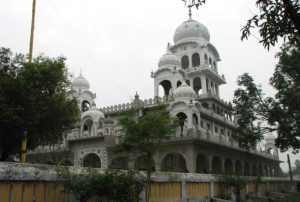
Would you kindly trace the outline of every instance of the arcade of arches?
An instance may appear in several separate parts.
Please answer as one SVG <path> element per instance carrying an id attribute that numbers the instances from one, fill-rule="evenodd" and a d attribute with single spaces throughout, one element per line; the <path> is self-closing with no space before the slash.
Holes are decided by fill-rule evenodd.
<path id="1" fill-rule="evenodd" d="M 164 153 L 164 155 L 160 158 L 156 158 L 157 155 L 153 155 L 153 159 L 151 161 L 151 170 L 154 171 L 175 172 L 192 173 L 215 174 L 236 174 L 248 176 L 276 176 L 278 171 L 276 167 L 271 164 L 263 164 L 265 163 L 254 161 L 256 162 L 245 161 L 241 159 L 235 159 L 231 157 L 221 157 L 221 155 L 208 155 L 204 152 L 198 153 L 195 157 L 195 161 L 191 163 L 191 159 L 180 153 L 174 152 Z M 129 169 L 140 170 L 142 171 L 147 169 L 146 165 L 148 162 L 146 156 L 141 155 L 134 158 L 122 157 L 116 157 L 112 159 L 109 165 L 109 169 L 120 169 L 127 170 Z M 99 157 L 95 154 L 88 154 L 83 162 L 83 166 L 96 167 L 101 167 L 101 163 Z"/>

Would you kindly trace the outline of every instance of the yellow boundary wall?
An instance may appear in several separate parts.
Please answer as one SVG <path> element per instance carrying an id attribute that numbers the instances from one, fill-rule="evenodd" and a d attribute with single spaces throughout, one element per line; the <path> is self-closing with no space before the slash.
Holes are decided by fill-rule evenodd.
<path id="1" fill-rule="evenodd" d="M 0 181 L 0 202 L 33 202 L 31 201 L 39 202 L 71 202 L 71 194 L 65 193 L 63 188 L 61 185 L 57 185 L 55 182 L 43 181 Z M 209 198 L 211 193 L 211 184 L 208 182 L 186 182 L 184 188 L 180 182 L 156 182 L 151 184 L 150 201 L 154 202 L 165 201 L 173 201 L 180 200 L 183 196 L 182 192 L 185 187 L 186 190 L 186 199 L 200 199 Z M 263 193 L 269 191 L 275 192 L 279 192 L 288 188 L 290 183 L 288 182 L 263 182 L 259 184 L 259 192 Z M 230 190 L 224 186 L 224 184 L 215 181 L 214 186 L 214 197 L 219 197 L 230 193 Z M 255 190 L 255 184 L 251 182 L 248 185 L 248 192 L 252 194 Z M 95 198 L 89 201 L 92 202 L 96 202 Z"/>
<path id="2" fill-rule="evenodd" d="M 57 178 L 56 171 L 57 167 L 53 166 L 21 164 L 0 163 L 0 202 L 73 202 L 71 193 L 64 193 L 64 188 L 56 183 Z M 169 202 L 192 201 L 196 201 L 200 199 L 208 199 L 211 197 L 218 197 L 229 194 L 230 190 L 221 182 L 218 181 L 219 176 L 187 173 L 153 173 L 151 177 L 150 202 Z M 295 182 L 291 183 L 287 178 L 262 178 L 258 188 L 258 192 L 263 193 L 270 191 L 271 192 L 290 191 L 290 187 L 295 186 Z M 254 193 L 257 186 L 253 180 L 250 180 L 246 187 L 246 193 Z M 78 173 L 82 168 L 69 167 Z M 88 202 L 96 202 L 98 201 L 94 198 Z M 104 170 L 99 170 L 99 172 L 104 172 Z"/>

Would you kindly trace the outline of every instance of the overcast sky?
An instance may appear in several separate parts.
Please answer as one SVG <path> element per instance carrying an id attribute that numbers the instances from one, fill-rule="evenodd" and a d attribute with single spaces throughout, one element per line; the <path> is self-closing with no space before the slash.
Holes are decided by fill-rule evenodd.
<path id="1" fill-rule="evenodd" d="M 37 0 L 34 46 L 34 55 L 43 54 L 53 57 L 62 55 L 67 58 L 66 63 L 70 72 L 77 76 L 82 68 L 82 74 L 90 83 L 92 91 L 97 94 L 96 107 L 101 107 L 130 102 L 130 98 L 137 91 L 141 99 L 154 98 L 154 83 L 149 73 L 156 70 L 159 58 L 166 52 L 166 46 L 168 42 L 173 43 L 173 35 L 176 28 L 184 21 L 188 19 L 188 11 L 181 0 L 116 0 L 112 1 L 94 0 Z M 257 83 L 261 84 L 267 95 L 273 95 L 274 91 L 269 84 L 269 79 L 273 72 L 277 60 L 273 57 L 280 48 L 276 47 L 267 52 L 254 36 L 243 43 L 240 39 L 241 34 L 240 30 L 246 22 L 257 10 L 254 5 L 255 0 L 231 0 L 227 1 L 209 0 L 206 4 L 198 9 L 193 9 L 193 18 L 206 26 L 210 33 L 210 41 L 217 49 L 222 60 L 218 65 L 219 73 L 225 75 L 227 83 L 220 87 L 220 95 L 226 101 L 232 101 L 233 92 L 236 87 L 236 78 L 247 71 L 252 75 Z M 14 52 L 28 53 L 32 0 L 1 0 L 0 7 L 0 47 L 8 47 Z M 293 157 L 292 163 L 297 158 L 299 159 L 299 155 Z M 286 154 L 281 158 L 286 162 Z M 252 33 L 258 37 L 257 32 Z"/>

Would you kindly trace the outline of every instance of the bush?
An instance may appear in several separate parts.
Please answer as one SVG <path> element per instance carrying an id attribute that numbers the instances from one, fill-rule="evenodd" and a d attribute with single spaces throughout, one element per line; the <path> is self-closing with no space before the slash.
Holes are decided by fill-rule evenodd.
<path id="1" fill-rule="evenodd" d="M 71 173 L 68 168 L 64 167 L 57 170 L 58 175 L 63 179 L 59 182 L 64 186 L 66 192 L 72 192 L 80 202 L 86 202 L 91 198 L 95 196 L 101 201 L 122 202 L 134 202 L 139 201 L 139 193 L 142 191 L 143 185 L 141 180 L 136 178 L 135 177 L 133 172 L 117 172 L 107 171 L 104 173 L 100 173 L 93 169 L 89 169 L 85 170 L 80 173 Z"/>

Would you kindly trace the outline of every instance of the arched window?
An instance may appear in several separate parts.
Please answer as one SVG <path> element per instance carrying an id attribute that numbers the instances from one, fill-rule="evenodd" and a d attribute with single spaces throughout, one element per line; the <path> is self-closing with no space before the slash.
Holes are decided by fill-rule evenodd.
<path id="1" fill-rule="evenodd" d="M 204 54 L 204 60 L 205 64 L 208 64 L 208 58 L 207 54 Z"/>
<path id="2" fill-rule="evenodd" d="M 209 58 L 209 66 L 212 70 L 213 69 L 212 60 L 213 59 Z"/>
<path id="3" fill-rule="evenodd" d="M 90 103 L 86 100 L 84 100 L 81 105 L 81 111 L 83 112 L 88 111 L 91 107 Z"/>
<path id="4" fill-rule="evenodd" d="M 189 59 L 187 55 L 186 55 L 182 57 L 181 62 L 182 69 L 188 69 L 189 65 Z"/>
<path id="5" fill-rule="evenodd" d="M 217 65 L 215 61 L 213 63 L 213 68 L 217 73 Z"/>
<path id="6" fill-rule="evenodd" d="M 86 155 L 83 161 L 83 167 L 88 167 L 99 168 L 101 167 L 101 163 L 100 159 L 96 154 L 92 153 L 87 155 Z"/>
<path id="7" fill-rule="evenodd" d="M 173 153 L 166 155 L 162 162 L 162 169 L 163 171 L 172 172 L 187 172 L 186 166 L 186 162 L 184 158 L 181 154 L 177 153 Z"/>
<path id="8" fill-rule="evenodd" d="M 202 92 L 201 79 L 199 77 L 195 77 L 197 78 L 194 78 L 193 82 L 193 86 L 194 90 L 196 93 L 197 94 L 202 94 Z"/>
<path id="9" fill-rule="evenodd" d="M 194 112 L 193 114 L 193 126 L 194 124 L 196 131 L 198 128 L 199 122 L 198 117 Z"/>
<path id="10" fill-rule="evenodd" d="M 168 96 L 171 88 L 172 88 L 171 82 L 168 80 L 164 80 L 160 82 L 160 85 L 163 87 L 164 91 L 164 96 Z"/>
<path id="11" fill-rule="evenodd" d="M 177 89 L 180 85 L 181 87 L 182 82 L 181 81 L 177 81 Z"/>
<path id="12" fill-rule="evenodd" d="M 192 56 L 192 65 L 193 67 L 197 67 L 200 66 L 200 57 L 198 53 L 194 53 Z"/>
<path id="13" fill-rule="evenodd" d="M 91 136 L 92 135 L 93 121 L 91 118 L 92 117 L 90 117 L 86 118 L 83 122 L 83 132 L 82 130 L 83 135 L 87 136 Z"/>
<path id="14" fill-rule="evenodd" d="M 180 136 L 183 136 L 183 130 L 185 122 L 185 121 L 187 118 L 186 114 L 182 112 L 179 113 L 175 116 L 177 116 L 179 120 L 180 130 L 181 128 Z"/>

